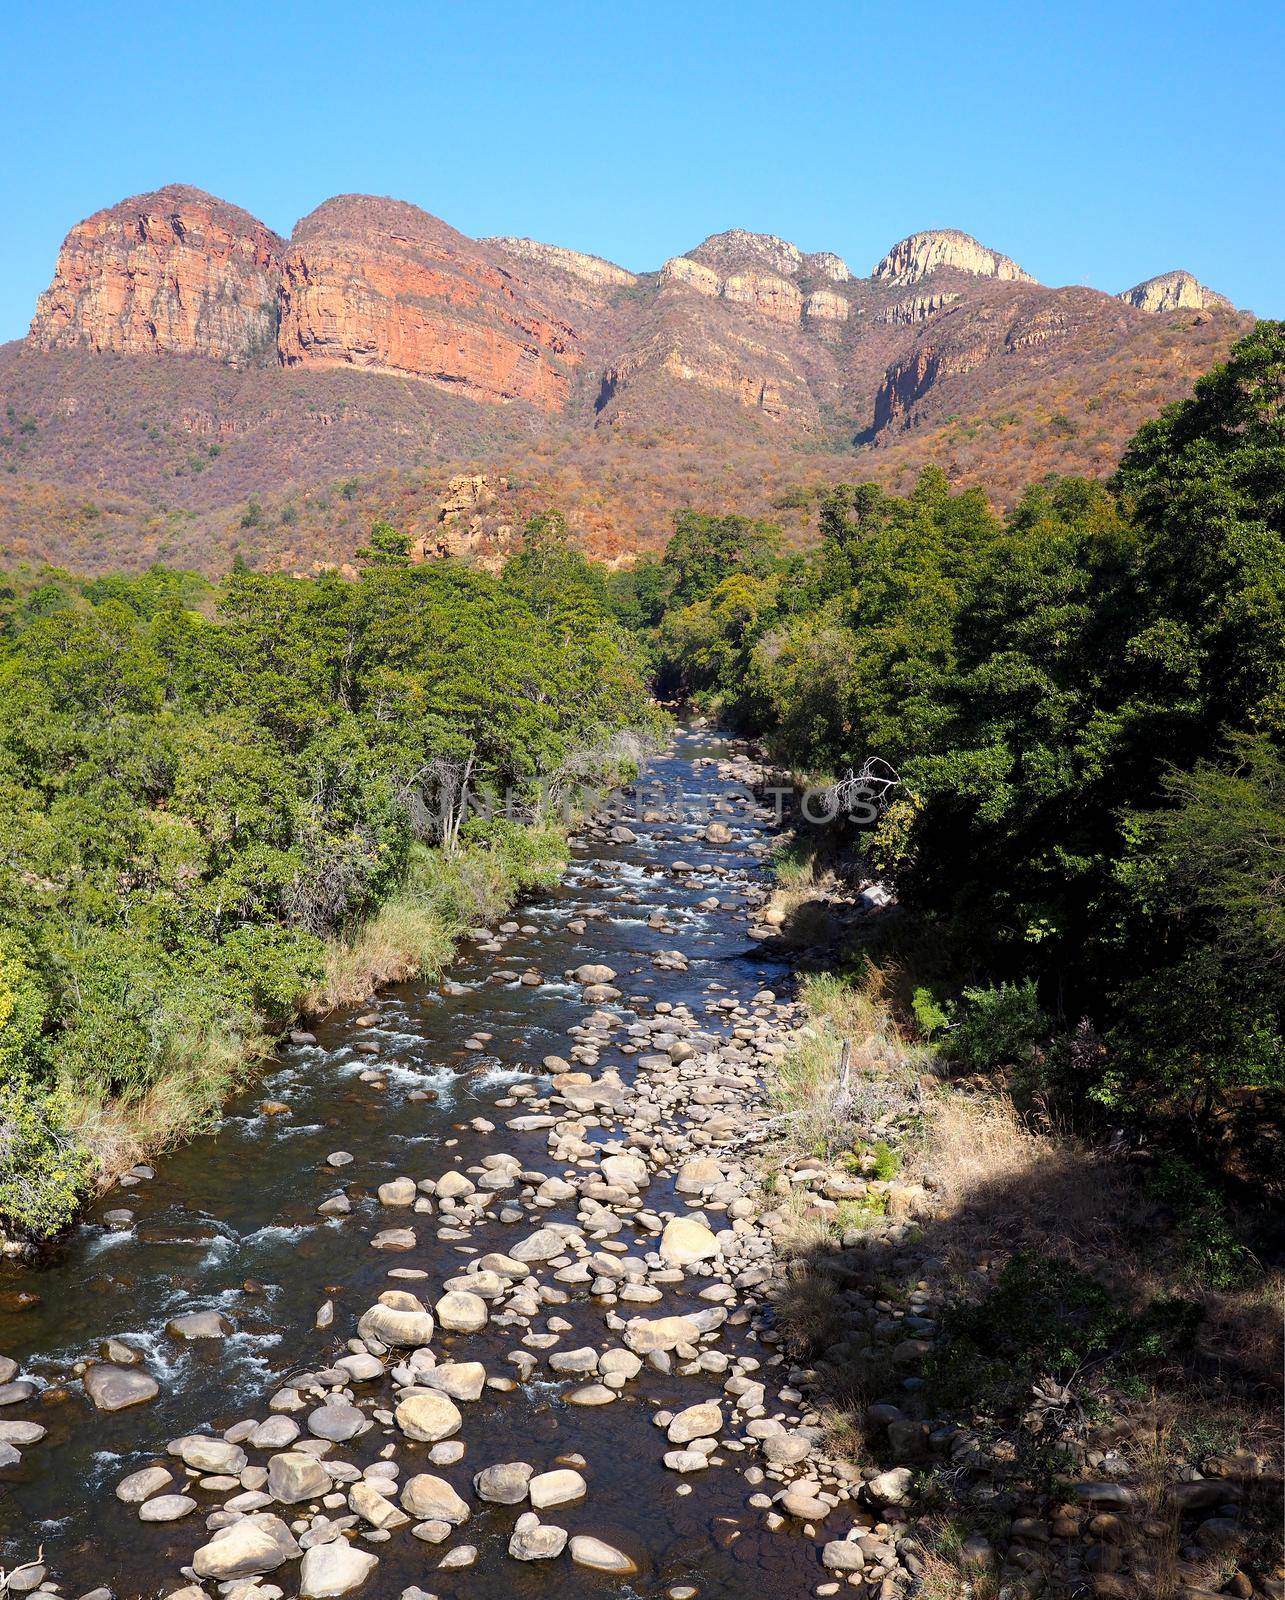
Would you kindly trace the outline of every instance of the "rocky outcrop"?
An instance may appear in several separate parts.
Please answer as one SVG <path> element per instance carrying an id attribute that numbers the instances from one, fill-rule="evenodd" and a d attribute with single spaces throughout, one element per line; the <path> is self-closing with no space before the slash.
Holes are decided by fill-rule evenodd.
<path id="1" fill-rule="evenodd" d="M 986 247 L 970 235 L 953 229 L 916 232 L 896 244 L 875 267 L 872 276 L 877 280 L 908 286 L 917 284 L 939 269 L 946 268 L 976 276 L 1017 282 L 1034 283 L 1035 279 L 1010 258 Z"/>
<path id="2" fill-rule="evenodd" d="M 498 570 L 509 552 L 513 537 L 513 527 L 496 508 L 499 497 L 509 491 L 509 479 L 501 476 L 493 482 L 485 473 L 454 474 L 448 482 L 433 524 L 413 539 L 409 554 L 414 563 L 445 558 L 463 559 L 489 570 Z"/>
<path id="3" fill-rule="evenodd" d="M 1211 309 L 1232 309 L 1231 301 L 1201 283 L 1190 273 L 1184 270 L 1175 270 L 1151 278 L 1119 294 L 1116 298 L 1142 310 L 1155 313 L 1186 309 L 1206 310 Z"/>
<path id="4" fill-rule="evenodd" d="M 662 285 L 687 289 L 708 297 L 716 297 L 721 291 L 722 281 L 718 272 L 687 257 L 675 257 L 666 261 L 661 270 Z"/>
<path id="5" fill-rule="evenodd" d="M 850 310 L 848 302 L 844 297 L 830 290 L 818 289 L 809 294 L 803 304 L 803 317 L 806 322 L 842 322 L 848 319 Z"/>
<path id="6" fill-rule="evenodd" d="M 526 400 L 546 411 L 560 410 L 566 399 L 570 372 L 581 358 L 580 337 L 551 307 L 496 263 L 493 254 L 432 216 L 400 201 L 346 195 L 326 202 L 296 226 L 284 262 L 279 349 L 284 365 L 350 367 L 417 378 L 487 402 Z"/>
<path id="7" fill-rule="evenodd" d="M 912 326 L 928 320 L 962 297 L 956 292 L 939 292 L 911 296 L 896 302 L 879 313 L 879 321 L 893 325 Z"/>
<path id="8" fill-rule="evenodd" d="M 817 252 L 804 255 L 801 270 L 803 276 L 824 279 L 834 282 L 851 282 L 852 274 L 845 261 L 839 256 L 831 252 Z"/>
<path id="9" fill-rule="evenodd" d="M 721 277 L 743 270 L 754 269 L 789 277 L 799 274 L 805 258 L 795 245 L 774 235 L 754 233 L 738 228 L 709 236 L 688 254 L 690 258 L 712 269 Z"/>
<path id="10" fill-rule="evenodd" d="M 272 358 L 277 324 L 277 306 L 284 241 L 248 213 L 189 186 L 176 185 L 127 199 L 80 222 L 68 234 L 60 250 L 52 283 L 38 299 L 28 341 L 41 350 L 77 349 L 148 355 L 162 352 L 200 356 L 236 365 Z"/>
<path id="11" fill-rule="evenodd" d="M 721 292 L 724 299 L 732 303 L 744 305 L 758 313 L 784 323 L 797 325 L 801 318 L 803 298 L 797 287 L 787 279 L 774 274 L 761 272 L 745 272 L 730 275 L 723 282 Z"/>
<path id="12" fill-rule="evenodd" d="M 537 266 L 563 272 L 597 288 L 605 289 L 633 286 L 638 280 L 635 274 L 602 258 L 563 247 L 543 243 L 523 237 L 495 236 L 479 241 Z"/>

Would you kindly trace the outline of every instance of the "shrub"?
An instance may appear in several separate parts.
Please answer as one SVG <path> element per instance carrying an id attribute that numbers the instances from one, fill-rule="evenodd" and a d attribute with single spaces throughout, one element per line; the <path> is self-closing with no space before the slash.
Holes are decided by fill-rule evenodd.
<path id="1" fill-rule="evenodd" d="M 70 1221 L 80 1203 L 91 1174 L 91 1159 L 70 1130 L 71 1099 L 63 1089 L 35 1084 L 24 1072 L 9 1072 L 0 1084 L 0 1218 L 20 1233 L 42 1239 L 52 1236 Z"/>
<path id="2" fill-rule="evenodd" d="M 1033 982 L 1029 980 L 1020 984 L 1003 983 L 998 986 L 966 988 L 963 992 L 963 1010 L 957 1025 L 949 1037 L 949 1054 L 962 1065 L 974 1071 L 988 1071 L 1001 1066 L 1021 1066 L 1028 1062 L 1039 1039 L 1048 1030 L 1048 1021 L 1039 1004 Z"/>

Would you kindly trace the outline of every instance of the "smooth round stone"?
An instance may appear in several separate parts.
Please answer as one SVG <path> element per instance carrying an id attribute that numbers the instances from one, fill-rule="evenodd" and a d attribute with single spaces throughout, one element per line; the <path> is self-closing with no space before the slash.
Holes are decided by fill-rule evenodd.
<path id="1" fill-rule="evenodd" d="M 222 1315 L 216 1311 L 207 1310 L 187 1313 L 172 1319 L 165 1325 L 171 1336 L 190 1341 L 206 1339 L 223 1339 L 232 1331 L 230 1325 Z"/>
<path id="2" fill-rule="evenodd" d="M 86 1391 L 97 1409 L 110 1412 L 150 1401 L 159 1394 L 159 1384 L 151 1375 L 136 1368 L 121 1367 L 108 1363 L 97 1363 L 86 1369 L 82 1380 Z"/>
<path id="3" fill-rule="evenodd" d="M 567 1404 L 586 1407 L 594 1407 L 612 1403 L 618 1398 L 617 1392 L 600 1383 L 594 1383 L 583 1386 L 565 1396 Z"/>
<path id="4" fill-rule="evenodd" d="M 514 1505 L 522 1503 L 527 1497 L 528 1487 L 533 1478 L 533 1468 L 525 1462 L 511 1462 L 491 1465 L 476 1474 L 474 1478 L 474 1486 L 479 1498 L 490 1503 L 504 1505 Z"/>
<path id="5" fill-rule="evenodd" d="M 118 1499 L 127 1504 L 138 1504 L 161 1491 L 174 1481 L 172 1473 L 162 1466 L 153 1466 L 129 1474 L 116 1485 L 115 1494 Z"/>
<path id="6" fill-rule="evenodd" d="M 244 1441 L 255 1449 L 268 1450 L 281 1450 L 295 1441 L 301 1435 L 299 1425 L 290 1417 L 283 1415 L 275 1415 L 257 1424 Z"/>
<path id="7" fill-rule="evenodd" d="M 307 1424 L 309 1432 L 315 1437 L 336 1442 L 345 1442 L 355 1437 L 366 1429 L 368 1420 L 360 1410 L 345 1401 L 318 1407 L 309 1415 Z"/>
<path id="8" fill-rule="evenodd" d="M 478 1295 L 464 1291 L 450 1291 L 439 1299 L 434 1308 L 434 1314 L 440 1327 L 445 1330 L 455 1332 L 478 1332 L 487 1325 L 488 1311 L 485 1301 Z"/>
<path id="9" fill-rule="evenodd" d="M 570 1555 L 573 1562 L 579 1566 L 621 1577 L 635 1576 L 639 1569 L 636 1563 L 622 1551 L 593 1536 L 577 1535 L 570 1539 Z"/>
<path id="10" fill-rule="evenodd" d="M 441 1392 L 427 1391 L 407 1395 L 397 1406 L 394 1414 L 398 1425 L 409 1438 L 431 1443 L 447 1438 L 458 1432 L 462 1424 L 462 1416 L 454 1402 Z"/>
<path id="11" fill-rule="evenodd" d="M 581 1474 L 573 1469 L 564 1468 L 549 1471 L 532 1477 L 527 1489 L 532 1507 L 538 1511 L 573 1503 L 583 1498 L 587 1492 L 587 1484 Z"/>
<path id="12" fill-rule="evenodd" d="M 187 1515 L 197 1507 L 196 1500 L 186 1495 L 176 1493 L 159 1495 L 148 1499 L 140 1505 L 138 1514 L 140 1521 L 157 1523 L 175 1521 Z"/>

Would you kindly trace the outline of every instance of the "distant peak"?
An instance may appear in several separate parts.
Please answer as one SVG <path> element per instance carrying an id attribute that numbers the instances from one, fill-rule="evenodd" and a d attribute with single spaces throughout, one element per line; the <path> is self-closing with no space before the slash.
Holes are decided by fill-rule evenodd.
<path id="1" fill-rule="evenodd" d="M 1154 313 L 1183 309 L 1230 309 L 1232 304 L 1227 298 L 1202 284 L 1189 272 L 1179 269 L 1154 276 L 1119 294 L 1117 298 L 1140 309 Z"/>
<path id="2" fill-rule="evenodd" d="M 903 286 L 916 285 L 937 269 L 948 268 L 976 276 L 1035 284 L 1037 280 L 1010 258 L 985 246 L 972 236 L 957 229 L 936 229 L 914 233 L 896 244 L 873 269 L 872 278 Z"/>

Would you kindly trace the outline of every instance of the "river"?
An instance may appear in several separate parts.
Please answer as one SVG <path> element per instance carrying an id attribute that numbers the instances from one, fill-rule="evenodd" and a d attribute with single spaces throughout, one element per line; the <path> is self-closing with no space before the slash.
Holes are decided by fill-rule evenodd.
<path id="1" fill-rule="evenodd" d="M 409 1220 L 378 1205 L 375 1187 L 393 1177 L 464 1169 L 500 1148 L 539 1172 L 566 1173 L 566 1163 L 550 1160 L 544 1131 L 512 1132 L 513 1086 L 539 1081 L 544 1056 L 565 1055 L 592 1008 L 565 973 L 588 961 L 613 967 L 622 998 L 609 1007 L 627 1023 L 655 1001 L 690 1007 L 707 1028 L 727 1027 L 709 1005 L 787 986 L 788 973 L 751 934 L 747 899 L 761 892 L 773 820 L 719 770 L 732 748 L 720 737 L 688 729 L 645 772 L 649 792 L 666 798 L 629 822 L 634 838 L 613 843 L 607 827 L 587 828 L 557 889 L 517 909 L 490 940 L 465 943 L 444 982 L 407 983 L 379 995 L 375 1024 L 335 1014 L 316 1029 L 316 1044 L 285 1048 L 210 1132 L 158 1161 L 153 1178 L 107 1195 L 44 1267 L 6 1270 L 0 1282 L 0 1349 L 42 1386 L 38 1395 L 0 1411 L 5 1420 L 38 1420 L 49 1432 L 0 1478 L 0 1563 L 11 1567 L 43 1547 L 49 1575 L 68 1596 L 107 1584 L 119 1598 L 172 1591 L 203 1534 L 199 1511 L 177 1522 L 148 1526 L 112 1492 L 123 1475 L 160 1460 L 173 1436 L 267 1415 L 266 1400 L 294 1374 L 332 1361 L 396 1266 L 426 1270 L 432 1287 L 464 1265 L 460 1251 L 505 1249 L 504 1223 L 491 1220 L 464 1247 L 421 1228 L 416 1250 L 395 1256 L 368 1246 L 373 1232 Z M 530 1382 L 467 1406 L 465 1459 L 452 1482 L 496 1460 L 545 1464 L 574 1451 L 588 1462 L 589 1496 L 557 1517 L 571 1532 L 588 1531 L 625 1551 L 640 1570 L 624 1582 L 559 1561 L 518 1563 L 506 1555 L 514 1510 L 481 1505 L 464 1531 L 479 1553 L 469 1569 L 438 1571 L 441 1552 L 399 1532 L 376 1548 L 381 1565 L 360 1593 L 383 1600 L 414 1584 L 441 1595 L 668 1594 L 808 1593 L 821 1575 L 812 1545 L 766 1528 L 734 1459 L 684 1479 L 665 1469 L 651 1411 L 698 1401 L 688 1379 L 647 1369 L 619 1402 L 596 1409 L 565 1404 L 569 1384 L 540 1368 Z M 71 1370 L 114 1336 L 135 1347 L 162 1388 L 157 1400 L 114 1413 L 95 1413 Z M 181 1342 L 165 1331 L 176 1314 L 218 1309 L 235 1331 L 228 1338 Z M 560 1347 L 603 1341 L 602 1313 L 585 1294 L 555 1308 L 572 1326 Z M 502 1373 L 517 1330 L 492 1325 L 470 1340 L 469 1356 Z M 628 1084 L 638 1061 L 614 1036 L 595 1071 L 617 1068 Z M 721 848 L 704 843 L 704 816 L 714 807 L 734 836 Z M 354 1203 L 349 1217 L 320 1218 L 318 1204 L 343 1189 Z M 113 1231 L 102 1214 L 124 1204 L 137 1212 L 132 1229 Z M 697 1306 L 685 1284 L 647 1314 Z M 681 952 L 687 970 L 656 970 L 658 951 Z M 374 1458 L 377 1434 L 345 1448 L 359 1462 Z M 337 1308 L 332 1328 L 317 1330 L 315 1314 L 329 1296 Z M 723 1351 L 741 1349 L 745 1326 L 724 1329 Z M 677 1198 L 653 1185 L 646 1203 L 660 1209 Z M 339 1171 L 326 1158 L 340 1149 L 354 1158 Z M 549 1217 L 575 1222 L 575 1200 Z M 282 1102 L 288 1114 L 264 1114 L 263 1101 Z"/>

